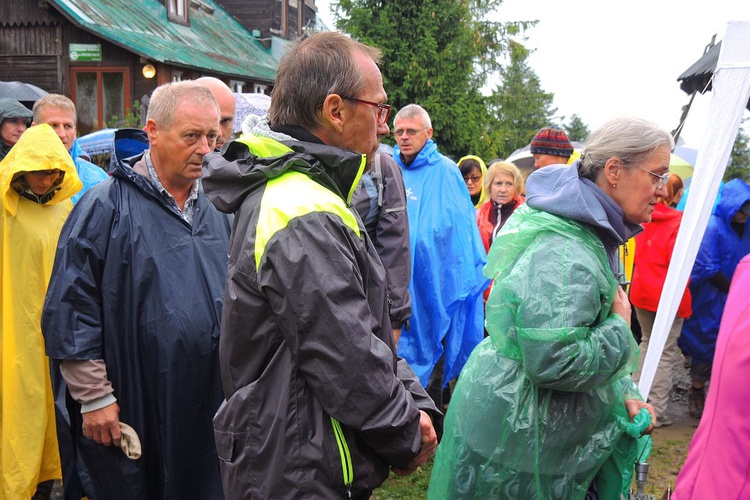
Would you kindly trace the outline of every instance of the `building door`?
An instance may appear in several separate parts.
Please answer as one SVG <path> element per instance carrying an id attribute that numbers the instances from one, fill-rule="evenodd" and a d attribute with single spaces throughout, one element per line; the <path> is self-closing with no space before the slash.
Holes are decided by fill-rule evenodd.
<path id="1" fill-rule="evenodd" d="M 80 136 L 106 127 L 119 127 L 130 108 L 130 70 L 126 67 L 80 67 L 71 69 L 71 89 L 72 99 L 76 105 L 78 122 L 77 127 Z"/>

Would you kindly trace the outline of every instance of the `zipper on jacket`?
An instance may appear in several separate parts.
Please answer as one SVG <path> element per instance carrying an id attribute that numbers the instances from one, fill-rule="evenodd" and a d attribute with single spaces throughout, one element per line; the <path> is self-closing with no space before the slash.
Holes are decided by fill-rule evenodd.
<path id="1" fill-rule="evenodd" d="M 344 484 L 346 488 L 348 498 L 352 499 L 351 491 L 353 480 L 353 469 L 350 451 L 339 422 L 331 416 L 331 420 L 333 429 L 340 455 L 342 467 Z"/>

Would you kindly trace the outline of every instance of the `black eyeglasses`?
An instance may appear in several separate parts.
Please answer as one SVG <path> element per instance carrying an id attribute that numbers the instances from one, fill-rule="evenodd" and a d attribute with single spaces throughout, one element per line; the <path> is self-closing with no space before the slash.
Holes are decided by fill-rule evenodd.
<path id="1" fill-rule="evenodd" d="M 377 119 L 380 124 L 386 124 L 391 110 L 392 106 L 384 103 L 378 103 L 357 98 L 345 96 L 341 96 L 341 98 L 377 107 L 378 109 L 377 115 Z"/>
<path id="2" fill-rule="evenodd" d="M 630 166 L 637 168 L 646 172 L 658 179 L 656 182 L 656 189 L 660 189 L 664 187 L 667 183 L 669 181 L 669 177 L 670 173 L 666 172 L 667 173 L 661 175 L 644 168 L 640 167 L 636 165 L 630 165 Z"/>

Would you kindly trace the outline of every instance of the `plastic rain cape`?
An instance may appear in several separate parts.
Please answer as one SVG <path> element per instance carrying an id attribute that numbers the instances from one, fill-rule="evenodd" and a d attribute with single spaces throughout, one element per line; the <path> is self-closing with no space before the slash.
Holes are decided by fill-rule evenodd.
<path id="1" fill-rule="evenodd" d="M 601 498 L 617 498 L 630 484 L 637 451 L 636 439 L 624 434 L 629 421 L 623 400 L 639 396 L 629 374 L 638 366 L 638 348 L 623 318 L 610 312 L 617 285 L 607 260 L 605 249 L 592 230 L 580 224 L 523 205 L 509 219 L 491 248 L 484 274 L 496 280 L 487 304 L 487 329 L 490 335 L 475 349 L 460 376 L 447 413 L 444 436 L 437 453 L 428 494 L 431 499 L 486 498 L 564 499 L 585 497 L 589 485 L 595 481 Z"/>
<path id="2" fill-rule="evenodd" d="M 0 165 L 0 191 L 3 198 L 0 219 L 2 266 L 0 273 L 2 284 L 0 295 L 2 302 L 0 337 L 0 469 L 0 499 L 31 498 L 39 482 L 62 477 L 55 427 L 55 419 L 48 358 L 45 354 L 40 322 L 40 317 L 60 231 L 72 207 L 70 197 L 82 187 L 72 160 L 50 125 L 38 125 L 27 130 Z M 18 172 L 59 169 L 65 173 L 59 189 L 46 204 L 39 204 L 19 196 L 10 184 Z"/>

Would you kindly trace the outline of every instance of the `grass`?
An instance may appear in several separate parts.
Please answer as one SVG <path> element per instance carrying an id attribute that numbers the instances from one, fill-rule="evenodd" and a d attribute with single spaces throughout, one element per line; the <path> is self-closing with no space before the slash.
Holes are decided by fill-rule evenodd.
<path id="1" fill-rule="evenodd" d="M 673 489 L 677 475 L 684 462 L 690 440 L 695 429 L 693 425 L 676 425 L 671 427 L 658 429 L 654 432 L 652 450 L 648 461 L 650 465 L 647 483 L 645 489 L 645 493 L 661 498 L 668 486 Z M 432 459 L 413 474 L 406 477 L 399 477 L 392 474 L 381 487 L 373 493 L 372 500 L 418 500 L 426 498 L 432 465 Z"/>

